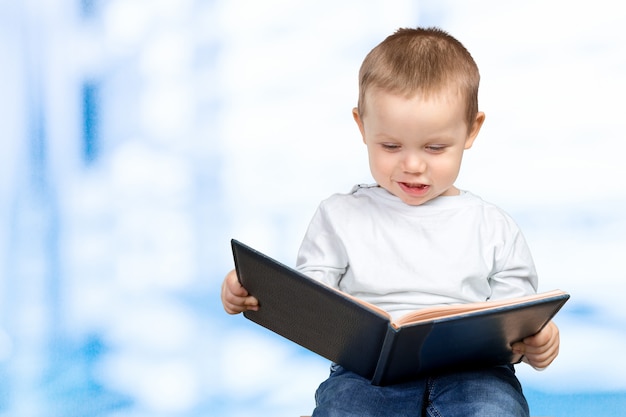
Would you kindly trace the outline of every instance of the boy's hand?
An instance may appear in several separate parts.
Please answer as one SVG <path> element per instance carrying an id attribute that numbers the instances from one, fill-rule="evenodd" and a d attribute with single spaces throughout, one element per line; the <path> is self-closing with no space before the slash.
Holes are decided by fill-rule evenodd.
<path id="1" fill-rule="evenodd" d="M 230 314 L 237 314 L 249 310 L 257 311 L 259 307 L 257 299 L 254 297 L 249 295 L 247 291 L 239 282 L 235 270 L 231 270 L 226 276 L 222 285 L 221 298 L 225 311 Z"/>
<path id="2" fill-rule="evenodd" d="M 540 332 L 512 345 L 514 353 L 525 355 L 523 361 L 529 364 L 536 369 L 540 370 L 548 367 L 557 356 L 559 352 L 559 348 L 560 340 L 558 328 L 551 320 Z"/>

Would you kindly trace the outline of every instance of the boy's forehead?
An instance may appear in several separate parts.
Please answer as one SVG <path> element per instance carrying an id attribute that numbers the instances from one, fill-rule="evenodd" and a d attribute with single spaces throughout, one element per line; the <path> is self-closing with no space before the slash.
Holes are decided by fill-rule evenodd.
<path id="1" fill-rule="evenodd" d="M 360 115 L 363 124 L 368 126 L 385 130 L 398 128 L 405 129 L 418 125 L 423 129 L 427 126 L 434 127 L 438 129 L 454 127 L 461 125 L 466 126 L 467 122 L 465 116 L 465 101 L 461 99 L 459 95 L 454 92 L 446 91 L 432 92 L 428 94 L 416 93 L 408 95 L 378 89 L 367 96 L 364 105 L 365 109 Z"/>

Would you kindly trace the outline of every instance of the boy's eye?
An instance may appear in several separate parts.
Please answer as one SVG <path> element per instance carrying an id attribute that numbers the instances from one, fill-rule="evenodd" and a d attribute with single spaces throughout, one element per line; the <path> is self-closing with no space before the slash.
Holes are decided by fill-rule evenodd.
<path id="1" fill-rule="evenodd" d="M 429 145 L 425 147 L 427 151 L 436 153 L 444 151 L 446 147 L 445 145 Z"/>
<path id="2" fill-rule="evenodd" d="M 391 143 L 382 143 L 381 145 L 383 149 L 392 151 L 400 149 L 400 145 Z"/>

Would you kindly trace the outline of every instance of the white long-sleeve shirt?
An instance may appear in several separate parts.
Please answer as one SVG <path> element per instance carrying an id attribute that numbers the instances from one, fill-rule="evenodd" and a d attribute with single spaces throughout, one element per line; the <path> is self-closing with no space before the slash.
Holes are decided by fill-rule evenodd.
<path id="1" fill-rule="evenodd" d="M 297 268 L 311 277 L 378 306 L 387 311 L 395 318 L 414 310 L 435 305 L 473 302 L 522 296 L 535 293 L 537 286 L 537 276 L 531 255 L 523 235 L 513 220 L 499 208 L 466 191 L 457 196 L 439 197 L 419 206 L 409 206 L 379 186 L 356 186 L 349 194 L 336 194 L 321 203 L 310 224 L 298 254 Z"/>

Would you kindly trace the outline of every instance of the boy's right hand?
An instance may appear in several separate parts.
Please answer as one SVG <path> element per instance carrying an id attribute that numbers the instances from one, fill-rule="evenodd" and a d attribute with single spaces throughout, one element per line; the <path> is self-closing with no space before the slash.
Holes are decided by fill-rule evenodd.
<path id="1" fill-rule="evenodd" d="M 235 270 L 231 270 L 226 276 L 222 285 L 221 298 L 225 311 L 230 314 L 237 314 L 248 310 L 257 311 L 259 307 L 258 300 L 254 297 L 249 295 L 248 291 L 240 284 Z"/>

